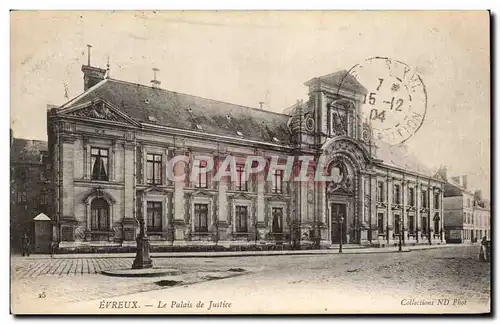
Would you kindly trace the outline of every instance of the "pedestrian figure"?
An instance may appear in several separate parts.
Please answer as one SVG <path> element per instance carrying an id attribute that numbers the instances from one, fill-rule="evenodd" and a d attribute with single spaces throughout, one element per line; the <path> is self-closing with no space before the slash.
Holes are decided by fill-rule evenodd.
<path id="1" fill-rule="evenodd" d="M 480 261 L 487 261 L 487 254 L 486 247 L 487 241 L 486 237 L 483 237 L 481 242 L 479 258 Z"/>
<path id="2" fill-rule="evenodd" d="M 50 243 L 50 248 L 51 256 L 52 258 L 55 253 L 57 248 L 57 242 L 54 242 L 54 241 Z"/>
<path id="3" fill-rule="evenodd" d="M 22 255 L 25 256 L 26 254 L 29 258 L 30 252 L 30 250 L 31 240 L 27 233 L 25 233 L 23 237 L 22 251 Z"/>

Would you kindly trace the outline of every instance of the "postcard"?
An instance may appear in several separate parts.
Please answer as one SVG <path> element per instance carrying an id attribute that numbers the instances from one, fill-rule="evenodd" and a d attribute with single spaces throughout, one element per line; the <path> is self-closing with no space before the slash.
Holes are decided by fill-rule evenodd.
<path id="1" fill-rule="evenodd" d="M 491 314 L 491 174 L 490 13 L 486 11 L 11 11 L 10 236 L 11 314 Z"/>

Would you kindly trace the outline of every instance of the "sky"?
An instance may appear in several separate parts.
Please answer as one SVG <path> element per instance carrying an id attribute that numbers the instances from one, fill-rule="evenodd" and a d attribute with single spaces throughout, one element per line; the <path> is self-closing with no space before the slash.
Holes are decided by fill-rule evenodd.
<path id="1" fill-rule="evenodd" d="M 287 12 L 258 11 L 254 12 L 165 12 L 29 11 L 12 11 L 11 16 L 11 90 L 10 107 L 11 127 L 16 137 L 46 140 L 46 104 L 60 105 L 84 91 L 81 65 L 87 62 L 87 44 L 92 44 L 91 65 L 105 68 L 109 57 L 111 78 L 149 85 L 153 76 L 152 67 L 159 68 L 158 78 L 165 89 L 257 108 L 264 101 L 264 109 L 280 112 L 300 99 L 307 100 L 308 89 L 303 83 L 312 78 L 349 68 L 373 56 L 385 56 L 404 62 L 419 73 L 427 89 L 428 103 L 426 116 L 421 128 L 407 143 L 409 150 L 432 169 L 445 164 L 452 175 L 468 174 L 470 186 L 481 189 L 488 199 L 490 191 L 490 70 L 489 19 L 488 12 L 382 12 L 337 12 L 333 11 Z"/>

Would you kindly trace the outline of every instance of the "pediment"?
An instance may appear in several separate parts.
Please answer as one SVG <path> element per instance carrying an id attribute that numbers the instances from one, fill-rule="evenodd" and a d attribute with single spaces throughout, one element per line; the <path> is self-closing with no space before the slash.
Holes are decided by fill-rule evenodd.
<path id="1" fill-rule="evenodd" d="M 191 196 L 201 196 L 210 197 L 210 199 L 213 195 L 213 194 L 207 191 L 201 190 L 196 190 L 191 193 Z"/>
<path id="2" fill-rule="evenodd" d="M 247 194 L 246 194 L 242 192 L 239 192 L 231 196 L 231 199 L 247 200 L 251 200 L 253 198 Z"/>
<path id="3" fill-rule="evenodd" d="M 141 193 L 146 194 L 158 194 L 163 195 L 168 193 L 169 192 L 161 188 L 154 186 L 150 186 L 146 188 L 138 191 Z"/>
<path id="4" fill-rule="evenodd" d="M 89 120 L 95 120 L 126 124 L 134 126 L 139 126 L 139 123 L 134 120 L 124 113 L 118 108 L 109 102 L 101 98 L 100 98 L 75 106 L 66 108 L 59 111 L 58 115 Z"/>
<path id="5" fill-rule="evenodd" d="M 291 199 L 286 196 L 282 195 L 273 195 L 266 198 L 269 201 L 276 201 L 287 202 Z"/>
<path id="6" fill-rule="evenodd" d="M 107 192 L 104 188 L 100 187 L 93 187 L 90 192 L 84 197 L 83 202 L 88 205 L 93 199 L 98 198 L 102 198 L 106 200 L 111 204 L 115 204 L 117 202 L 116 201 L 111 194 Z"/>

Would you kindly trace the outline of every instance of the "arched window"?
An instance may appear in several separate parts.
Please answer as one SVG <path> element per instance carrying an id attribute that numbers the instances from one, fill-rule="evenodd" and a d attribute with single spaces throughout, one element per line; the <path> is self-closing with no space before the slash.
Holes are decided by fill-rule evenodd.
<path id="1" fill-rule="evenodd" d="M 435 233 L 439 233 L 440 231 L 440 218 L 438 213 L 436 213 L 433 220 L 434 220 L 434 229 Z"/>
<path id="2" fill-rule="evenodd" d="M 97 198 L 92 201 L 91 206 L 91 230 L 109 230 L 109 205 L 105 199 Z"/>

